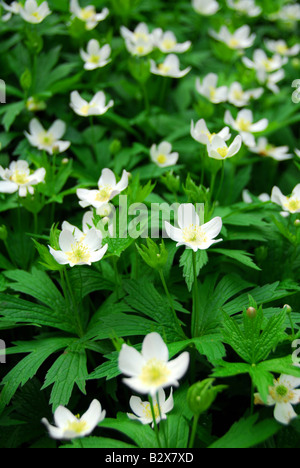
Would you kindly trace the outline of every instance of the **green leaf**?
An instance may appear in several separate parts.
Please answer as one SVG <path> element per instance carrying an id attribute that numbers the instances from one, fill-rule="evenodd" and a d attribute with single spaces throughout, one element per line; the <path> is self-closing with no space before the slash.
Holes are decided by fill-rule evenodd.
<path id="1" fill-rule="evenodd" d="M 69 449 L 74 448 L 103 449 L 103 448 L 120 449 L 124 449 L 137 448 L 136 446 L 114 439 L 103 437 L 97 437 L 91 436 L 93 437 L 87 437 L 83 438 L 79 441 L 75 439 L 70 443 L 66 444 L 60 446 L 60 448 L 65 448 Z M 105 460 L 107 459 L 110 460 L 111 455 L 107 453 Z M 114 462 L 111 460 L 112 464 Z"/>
<path id="2" fill-rule="evenodd" d="M 211 249 L 211 252 L 213 252 L 221 254 L 237 261 L 238 262 L 243 264 L 250 268 L 252 268 L 256 270 L 261 270 L 253 261 L 250 257 L 252 255 L 247 252 L 242 250 L 216 249 Z"/>
<path id="3" fill-rule="evenodd" d="M 181 256 L 180 261 L 180 266 L 183 267 L 183 274 L 189 291 L 191 291 L 194 281 L 193 258 L 193 251 L 190 249 L 186 249 Z M 208 256 L 205 250 L 198 250 L 196 254 L 196 265 L 197 277 L 201 269 L 207 264 L 208 260 Z"/>

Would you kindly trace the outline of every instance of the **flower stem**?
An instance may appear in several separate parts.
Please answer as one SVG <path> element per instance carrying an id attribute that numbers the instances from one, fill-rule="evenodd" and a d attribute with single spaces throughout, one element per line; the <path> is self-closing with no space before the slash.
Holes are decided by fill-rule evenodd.
<path id="1" fill-rule="evenodd" d="M 188 448 L 193 448 L 194 446 L 195 439 L 197 428 L 199 417 L 199 415 L 194 415 L 192 429 L 192 431 L 190 439 L 189 446 Z"/>
<path id="2" fill-rule="evenodd" d="M 149 396 L 149 400 L 151 411 L 152 416 L 153 420 L 154 428 L 158 444 L 159 448 L 162 448 L 160 440 L 158 428 L 156 420 L 154 407 L 153 404 L 153 400 L 150 394 Z"/>
<path id="3" fill-rule="evenodd" d="M 70 296 L 72 301 L 73 307 L 74 312 L 76 316 L 78 334 L 81 338 L 84 334 L 82 324 L 80 319 L 79 306 L 73 291 L 66 268 L 64 268 L 64 274 L 69 293 Z"/>
<path id="4" fill-rule="evenodd" d="M 168 448 L 168 440 L 166 434 L 164 425 L 162 423 L 162 417 L 161 408 L 159 400 L 159 392 L 157 392 L 157 398 L 156 396 L 158 407 L 158 408 L 160 419 L 161 426 L 160 426 L 162 430 L 165 442 L 165 448 Z"/>
<path id="5" fill-rule="evenodd" d="M 164 275 L 162 270 L 160 268 L 159 272 L 160 278 L 167 297 L 169 302 L 170 307 L 173 314 L 174 319 L 178 329 L 183 336 L 185 337 L 185 335 L 183 333 L 181 325 L 174 308 L 172 298 L 169 292 L 165 279 Z"/>
<path id="6" fill-rule="evenodd" d="M 193 293 L 193 301 L 192 322 L 192 337 L 194 337 L 198 336 L 199 320 L 199 315 L 200 311 L 199 306 L 199 301 L 198 280 L 197 275 L 196 256 L 196 252 L 193 251 L 193 270 L 194 274 Z"/>
<path id="7" fill-rule="evenodd" d="M 221 176 L 221 177 L 217 193 L 215 199 L 218 200 L 223 184 L 224 180 L 225 167 L 225 163 L 223 159 L 222 161 Z"/>

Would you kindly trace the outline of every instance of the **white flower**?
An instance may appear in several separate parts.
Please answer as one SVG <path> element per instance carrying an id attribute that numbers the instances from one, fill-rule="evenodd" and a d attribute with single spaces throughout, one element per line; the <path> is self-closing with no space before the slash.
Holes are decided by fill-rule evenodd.
<path id="1" fill-rule="evenodd" d="M 80 51 L 81 59 L 85 62 L 84 67 L 87 70 L 92 70 L 106 66 L 111 60 L 110 58 L 111 52 L 111 48 L 109 44 L 105 44 L 102 48 L 98 41 L 92 38 L 88 43 L 87 48 L 87 52 L 82 49 Z"/>
<path id="2" fill-rule="evenodd" d="M 195 125 L 193 121 L 191 123 L 191 135 L 195 140 L 204 145 L 207 145 L 211 143 L 212 139 L 216 134 L 217 133 L 212 133 L 208 130 L 207 125 L 204 119 L 200 119 Z M 228 127 L 225 127 L 216 135 L 220 136 L 224 141 L 227 141 L 231 136 L 230 132 Z"/>
<path id="3" fill-rule="evenodd" d="M 238 114 L 236 119 L 233 118 L 230 111 L 226 111 L 224 119 L 225 123 L 238 132 L 241 136 L 243 141 L 246 145 L 250 147 L 255 146 L 255 139 L 252 133 L 256 133 L 264 131 L 268 126 L 269 122 L 268 119 L 263 119 L 257 122 L 258 123 L 253 123 L 253 114 L 251 110 L 243 109 Z"/>
<path id="4" fill-rule="evenodd" d="M 160 28 L 153 31 L 153 35 L 155 39 L 155 43 L 156 47 L 158 47 L 161 52 L 166 53 L 183 53 L 187 51 L 191 46 L 190 40 L 180 44 L 178 43 L 175 35 L 172 31 L 168 31 L 164 32 Z"/>
<path id="5" fill-rule="evenodd" d="M 2 17 L 2 21 L 6 22 L 10 20 L 13 14 L 18 15 L 19 15 L 22 7 L 22 4 L 16 1 L 14 1 L 9 5 L 4 2 L 1 2 L 0 4 L 4 9 L 4 10 L 8 12 L 7 14 Z"/>
<path id="6" fill-rule="evenodd" d="M 40 99 L 34 96 L 32 96 L 27 99 L 26 104 L 27 109 L 32 112 L 36 112 L 41 110 L 45 110 L 46 109 L 46 105 L 45 101 L 39 100 Z"/>
<path id="7" fill-rule="evenodd" d="M 242 138 L 240 135 L 236 136 L 232 143 L 228 147 L 224 139 L 218 135 L 214 135 L 211 142 L 207 147 L 208 154 L 211 158 L 219 160 L 223 160 L 234 156 L 240 151 L 242 144 Z"/>
<path id="8" fill-rule="evenodd" d="M 152 161 L 160 167 L 166 167 L 174 165 L 177 163 L 179 155 L 177 152 L 172 152 L 172 145 L 168 142 L 164 141 L 157 146 L 156 144 L 153 144 L 150 150 L 150 154 Z"/>
<path id="9" fill-rule="evenodd" d="M 287 63 L 287 57 L 282 57 L 278 54 L 274 54 L 270 59 L 262 49 L 255 49 L 252 62 L 248 57 L 242 57 L 242 60 L 245 66 L 248 68 L 256 70 L 257 75 L 257 79 L 262 83 L 266 82 L 268 78 L 268 74 L 276 71 L 281 69 L 283 65 Z"/>
<path id="10" fill-rule="evenodd" d="M 115 174 L 111 170 L 107 168 L 103 170 L 98 182 L 98 190 L 77 189 L 77 195 L 80 200 L 79 205 L 84 208 L 91 206 L 97 209 L 106 204 L 116 196 L 126 189 L 128 185 L 128 179 L 129 173 L 124 169 L 121 180 L 117 184 Z"/>
<path id="11" fill-rule="evenodd" d="M 244 25 L 233 33 L 230 32 L 226 26 L 222 26 L 219 33 L 217 33 L 213 30 L 210 30 L 210 35 L 217 40 L 222 42 L 226 44 L 229 48 L 234 49 L 243 49 L 248 48 L 252 46 L 256 38 L 256 34 L 250 35 L 251 31 L 249 25 Z"/>
<path id="12" fill-rule="evenodd" d="M 100 231 L 93 228 L 89 229 L 86 225 L 86 233 L 83 232 L 66 222 L 62 226 L 62 230 L 59 237 L 59 246 L 61 250 L 56 250 L 49 246 L 49 250 L 52 255 L 59 264 L 64 265 L 69 264 L 71 268 L 77 265 L 90 265 L 101 260 L 105 254 L 108 248 L 107 244 L 102 247 L 102 237 Z"/>
<path id="13" fill-rule="evenodd" d="M 50 154 L 52 154 L 55 152 L 61 153 L 65 151 L 69 148 L 71 143 L 68 141 L 60 141 L 66 130 L 66 124 L 60 120 L 56 120 L 47 132 L 37 119 L 32 119 L 29 125 L 29 129 L 30 133 L 26 132 L 25 131 L 25 135 L 29 141 L 32 146 L 36 147 L 40 150 L 44 150 Z"/>
<path id="14" fill-rule="evenodd" d="M 253 203 L 253 200 L 249 191 L 247 190 L 243 190 L 242 195 L 242 196 L 244 203 L 249 204 Z M 263 193 L 259 195 L 258 198 L 261 202 L 268 202 L 270 201 L 270 197 L 267 193 Z"/>
<path id="15" fill-rule="evenodd" d="M 178 224 L 179 228 L 173 226 L 169 223 L 165 221 L 165 229 L 168 237 L 177 242 L 177 247 L 184 245 L 196 252 L 198 250 L 205 250 L 215 243 L 221 242 L 223 239 L 214 240 L 215 237 L 218 236 L 222 228 L 222 220 L 219 216 L 214 218 L 206 224 L 200 225 L 199 217 L 193 204 L 181 204 L 178 210 Z"/>
<path id="16" fill-rule="evenodd" d="M 296 44 L 290 48 L 288 47 L 286 42 L 283 40 L 276 40 L 278 41 L 272 40 L 266 40 L 265 43 L 267 49 L 272 53 L 276 53 L 283 56 L 297 56 L 300 50 L 300 45 Z"/>
<path id="17" fill-rule="evenodd" d="M 278 82 L 284 79 L 285 75 L 285 73 L 283 69 L 281 69 L 277 71 L 268 75 L 267 78 L 266 84 L 267 88 L 271 90 L 273 93 L 277 94 L 280 92 L 280 88 L 277 85 Z"/>
<path id="18" fill-rule="evenodd" d="M 259 88 L 251 90 L 245 91 L 242 89 L 242 85 L 238 82 L 233 82 L 235 83 L 232 83 L 228 90 L 228 98 L 227 96 L 228 102 L 229 102 L 237 107 L 243 107 L 248 105 L 251 98 L 256 99 L 258 99 L 263 94 L 264 90 L 263 88 Z"/>
<path id="19" fill-rule="evenodd" d="M 41 168 L 32 173 L 30 171 L 29 166 L 27 161 L 19 160 L 11 163 L 8 169 L 4 169 L 0 165 L 0 177 L 4 180 L 0 182 L 0 193 L 8 193 L 10 194 L 19 191 L 19 197 L 26 197 L 28 192 L 32 195 L 34 194 L 34 190 L 33 186 L 43 182 L 45 178 L 46 172 L 44 168 Z"/>
<path id="20" fill-rule="evenodd" d="M 106 113 L 109 108 L 113 107 L 115 101 L 111 100 L 105 106 L 106 98 L 105 93 L 102 91 L 97 92 L 90 102 L 83 99 L 77 91 L 73 91 L 71 94 L 71 101 L 70 105 L 76 114 L 86 117 L 96 115 L 102 115 Z"/>
<path id="21" fill-rule="evenodd" d="M 293 158 L 293 155 L 289 153 L 289 148 L 288 146 L 284 146 L 276 147 L 268 142 L 267 138 L 263 137 L 261 137 L 260 139 L 259 137 L 257 144 L 253 147 L 250 148 L 251 152 L 264 156 L 273 158 L 274 160 L 281 161 L 287 160 Z"/>
<path id="22" fill-rule="evenodd" d="M 286 216 L 290 214 L 300 213 L 300 184 L 298 184 L 293 190 L 291 195 L 290 197 L 284 196 L 278 187 L 276 186 L 273 188 L 271 196 L 271 201 L 281 206 Z"/>
<path id="23" fill-rule="evenodd" d="M 144 56 L 149 54 L 153 51 L 155 43 L 154 36 L 153 34 L 149 32 L 148 26 L 144 23 L 139 23 L 133 32 L 124 26 L 121 27 L 120 32 L 125 41 L 126 49 L 133 55 L 140 56 Z"/>
<path id="24" fill-rule="evenodd" d="M 162 76 L 176 78 L 182 78 L 190 72 L 191 68 L 190 66 L 184 70 L 180 71 L 180 62 L 178 57 L 174 54 L 170 54 L 165 58 L 164 62 L 158 65 L 151 59 L 150 62 L 151 63 L 150 68 L 151 73 Z"/>
<path id="25" fill-rule="evenodd" d="M 132 410 L 135 414 L 127 413 L 128 417 L 133 420 L 139 420 L 143 425 L 150 424 L 154 427 L 153 418 L 150 403 L 142 400 L 136 396 L 132 396 L 130 400 L 130 406 Z M 167 418 L 166 414 L 172 410 L 174 406 L 173 392 L 171 387 L 171 392 L 169 397 L 166 401 L 166 396 L 164 391 L 162 388 L 158 390 L 158 398 L 154 397 L 153 399 L 153 403 L 155 419 L 157 424 L 162 420 L 168 419 Z"/>
<path id="26" fill-rule="evenodd" d="M 72 15 L 85 23 L 85 27 L 87 30 L 91 30 L 95 28 L 98 24 L 100 22 L 106 19 L 109 14 L 109 9 L 105 8 L 99 13 L 97 13 L 95 7 L 92 5 L 86 6 L 85 8 L 81 8 L 79 4 L 78 0 L 71 0 L 70 5 L 70 11 Z"/>
<path id="27" fill-rule="evenodd" d="M 296 4 L 292 4 L 284 5 L 277 13 L 270 15 L 270 19 L 274 20 L 279 19 L 279 20 L 293 23 L 300 20 L 300 6 L 297 2 Z"/>
<path id="28" fill-rule="evenodd" d="M 286 425 L 289 424 L 292 419 L 298 416 L 294 410 L 292 405 L 297 405 L 300 401 L 300 390 L 296 389 L 300 384 L 300 378 L 282 374 L 277 380 L 274 380 L 274 386 L 269 387 L 269 394 L 267 398 L 267 406 L 275 406 L 274 413 L 274 418 L 279 422 Z M 255 397 L 255 404 L 265 404 L 261 398 L 260 394 L 256 392 Z"/>
<path id="29" fill-rule="evenodd" d="M 227 4 L 229 8 L 233 9 L 242 14 L 244 14 L 250 17 L 256 17 L 260 15 L 262 11 L 261 7 L 260 7 L 256 5 L 254 0 L 227 0 Z"/>
<path id="30" fill-rule="evenodd" d="M 198 93 L 205 97 L 211 102 L 215 104 L 221 103 L 227 101 L 227 96 L 228 90 L 227 86 L 222 86 L 217 89 L 218 78 L 218 74 L 210 73 L 203 79 L 202 84 L 199 78 L 196 79 L 196 89 Z"/>
<path id="31" fill-rule="evenodd" d="M 219 5 L 217 1 L 215 0 L 192 0 L 192 6 L 196 12 L 202 15 L 206 16 L 210 16 L 215 14 L 219 9 Z"/>
<path id="32" fill-rule="evenodd" d="M 38 24 L 42 22 L 47 16 L 51 14 L 47 1 L 45 1 L 39 5 L 38 4 L 36 0 L 26 0 L 24 7 L 22 5 L 19 12 L 22 18 L 27 22 L 34 24 Z"/>
<path id="33" fill-rule="evenodd" d="M 184 352 L 174 359 L 169 362 L 169 352 L 166 344 L 158 333 L 154 332 L 147 335 L 143 341 L 141 354 L 133 347 L 123 344 L 122 348 L 119 354 L 118 362 L 120 371 L 129 377 L 123 380 L 128 386 L 139 393 L 146 394 L 155 395 L 159 389 L 171 386 L 179 386 L 178 380 L 186 373 L 189 363 L 189 352 Z"/>
<path id="34" fill-rule="evenodd" d="M 54 421 L 57 426 L 51 426 L 46 418 L 43 418 L 41 422 L 45 425 L 48 430 L 51 437 L 55 439 L 68 440 L 86 436 L 91 433 L 94 429 L 105 417 L 106 411 L 102 409 L 100 402 L 97 400 L 93 400 L 88 409 L 80 418 L 72 414 L 67 408 L 60 406 L 54 411 Z"/>

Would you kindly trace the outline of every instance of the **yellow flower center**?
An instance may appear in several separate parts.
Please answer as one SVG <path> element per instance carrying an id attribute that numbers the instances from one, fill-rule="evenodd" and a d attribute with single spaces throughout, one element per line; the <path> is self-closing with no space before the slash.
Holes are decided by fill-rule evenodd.
<path id="1" fill-rule="evenodd" d="M 103 186 L 99 187 L 99 190 L 96 196 L 95 200 L 101 202 L 105 202 L 109 201 L 111 193 L 113 190 L 113 188 L 111 186 L 107 185 L 105 186 Z"/>
<path id="2" fill-rule="evenodd" d="M 158 360 L 157 357 L 149 360 L 142 370 L 140 378 L 143 383 L 147 385 L 153 386 L 160 386 L 167 382 L 170 372 L 165 362 Z"/>
<path id="3" fill-rule="evenodd" d="M 89 111 L 91 107 L 89 104 L 85 104 L 87 105 L 82 106 L 80 110 L 80 111 L 82 114 L 87 116 Z"/>
<path id="4" fill-rule="evenodd" d="M 239 41 L 237 39 L 234 38 L 230 39 L 230 40 L 228 44 L 230 48 L 237 48 L 239 45 Z"/>
<path id="5" fill-rule="evenodd" d="M 88 9 L 86 8 L 81 10 L 81 15 L 80 15 L 83 20 L 89 20 L 95 16 L 95 10 L 93 9 Z"/>
<path id="6" fill-rule="evenodd" d="M 39 20 L 43 19 L 41 15 L 40 16 L 39 12 L 34 12 L 30 14 L 32 15 L 32 16 L 39 21 Z"/>
<path id="7" fill-rule="evenodd" d="M 153 418 L 150 403 L 146 402 L 145 402 L 142 404 L 143 408 L 143 414 L 145 418 L 150 419 L 152 420 Z M 155 420 L 160 416 L 158 403 L 157 403 L 153 405 Z"/>
<path id="8" fill-rule="evenodd" d="M 10 180 L 19 185 L 24 185 L 28 183 L 29 181 L 28 174 L 24 172 L 19 172 L 21 171 L 16 170 L 10 178 Z"/>
<path id="9" fill-rule="evenodd" d="M 272 59 L 267 59 L 262 62 L 264 67 L 265 67 L 266 71 L 271 71 L 273 70 L 273 66 L 274 60 Z"/>
<path id="10" fill-rule="evenodd" d="M 91 55 L 89 61 L 94 64 L 97 64 L 98 63 L 100 59 L 100 55 Z"/>
<path id="11" fill-rule="evenodd" d="M 208 132 L 209 133 L 205 133 L 203 132 L 207 137 L 210 143 L 211 143 L 213 138 L 216 134 L 217 133 L 212 133 L 212 134 Z"/>
<path id="12" fill-rule="evenodd" d="M 287 46 L 283 44 L 280 44 L 276 46 L 276 52 L 277 52 L 282 55 L 286 54 L 288 52 L 288 48 Z"/>
<path id="13" fill-rule="evenodd" d="M 44 145 L 51 145 L 53 144 L 55 140 L 52 134 L 50 134 L 47 132 L 46 132 L 40 135 L 40 143 Z"/>
<path id="14" fill-rule="evenodd" d="M 157 162 L 160 164 L 164 164 L 167 160 L 167 158 L 165 154 L 159 154 L 157 157 Z"/>
<path id="15" fill-rule="evenodd" d="M 143 46 L 138 46 L 136 50 L 139 55 L 143 54 L 145 50 L 145 47 Z"/>
<path id="16" fill-rule="evenodd" d="M 78 434 L 82 433 L 87 427 L 87 425 L 86 421 L 76 420 L 77 421 L 69 422 L 67 427 L 66 430 L 74 432 Z"/>
<path id="17" fill-rule="evenodd" d="M 210 86 L 209 89 L 209 93 L 211 101 L 212 100 L 215 98 L 216 94 L 216 89 L 214 87 Z"/>
<path id="18" fill-rule="evenodd" d="M 296 211 L 300 210 L 300 199 L 295 198 L 291 197 L 292 198 L 288 198 L 286 203 L 284 203 L 284 207 L 286 207 L 291 213 L 295 213 Z"/>
<path id="19" fill-rule="evenodd" d="M 165 39 L 162 43 L 163 48 L 167 50 L 171 50 L 172 49 L 176 46 L 176 42 L 173 40 L 169 39 Z"/>
<path id="20" fill-rule="evenodd" d="M 90 253 L 88 247 L 86 246 L 81 242 L 75 242 L 77 243 L 71 245 L 71 251 L 66 253 L 69 262 L 73 264 L 84 263 L 88 263 L 90 259 Z"/>
<path id="21" fill-rule="evenodd" d="M 233 93 L 234 98 L 238 100 L 244 99 L 243 98 L 244 94 L 242 90 L 238 90 L 236 89 Z"/>
<path id="22" fill-rule="evenodd" d="M 269 391 L 270 395 L 275 402 L 282 403 L 287 403 L 291 400 L 293 399 L 294 395 L 292 391 L 289 388 L 282 384 L 278 384 L 280 385 L 274 385 L 276 386 L 270 388 Z"/>
<path id="23" fill-rule="evenodd" d="M 158 68 L 163 74 L 167 74 L 170 70 L 170 67 L 164 64 L 160 64 L 159 63 Z"/>
<path id="24" fill-rule="evenodd" d="M 248 132 L 251 126 L 251 122 L 248 120 L 246 120 L 242 118 L 237 121 L 237 125 L 240 130 L 246 132 Z"/>
<path id="25" fill-rule="evenodd" d="M 192 224 L 187 227 L 183 229 L 183 238 L 184 242 L 193 243 L 199 244 L 207 242 L 207 237 L 206 233 L 202 230 L 201 226 L 200 226 Z"/>
<path id="26" fill-rule="evenodd" d="M 218 148 L 217 151 L 223 159 L 224 158 L 227 156 L 229 149 L 226 147 L 221 147 L 223 148 Z"/>

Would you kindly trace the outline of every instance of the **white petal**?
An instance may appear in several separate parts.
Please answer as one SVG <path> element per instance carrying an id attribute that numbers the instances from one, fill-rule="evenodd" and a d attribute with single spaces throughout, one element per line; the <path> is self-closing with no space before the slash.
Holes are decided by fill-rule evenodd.
<path id="1" fill-rule="evenodd" d="M 118 363 L 120 371 L 126 375 L 133 376 L 138 376 L 141 372 L 143 366 L 145 362 L 141 354 L 134 348 L 125 344 L 123 344 L 122 348 L 119 354 Z"/>
<path id="2" fill-rule="evenodd" d="M 202 228 L 207 234 L 211 239 L 215 238 L 220 232 L 222 228 L 222 218 L 220 217 L 215 217 L 210 221 L 202 226 Z"/>
<path id="3" fill-rule="evenodd" d="M 85 421 L 87 424 L 89 428 L 89 432 L 90 432 L 97 426 L 99 422 L 103 420 L 105 416 L 105 411 L 102 411 L 102 408 L 100 403 L 98 400 L 94 399 L 90 405 L 90 406 L 86 412 L 84 413 L 80 419 L 80 421 Z"/>
<path id="4" fill-rule="evenodd" d="M 158 333 L 154 332 L 147 335 L 144 339 L 142 347 L 142 354 L 143 358 L 147 361 L 153 358 L 157 358 L 159 360 L 166 362 L 168 361 L 169 353 L 168 348 L 161 336 Z"/>
<path id="5" fill-rule="evenodd" d="M 297 415 L 294 410 L 291 404 L 289 403 L 276 403 L 274 411 L 274 416 L 277 421 L 283 424 L 287 425 L 292 419 L 297 417 Z"/>
<path id="6" fill-rule="evenodd" d="M 196 212 L 194 205 L 190 203 L 186 203 L 188 204 L 181 204 L 178 209 L 178 224 L 181 229 L 188 227 L 192 224 L 197 225 L 199 225 L 199 217 L 197 213 Z"/>

